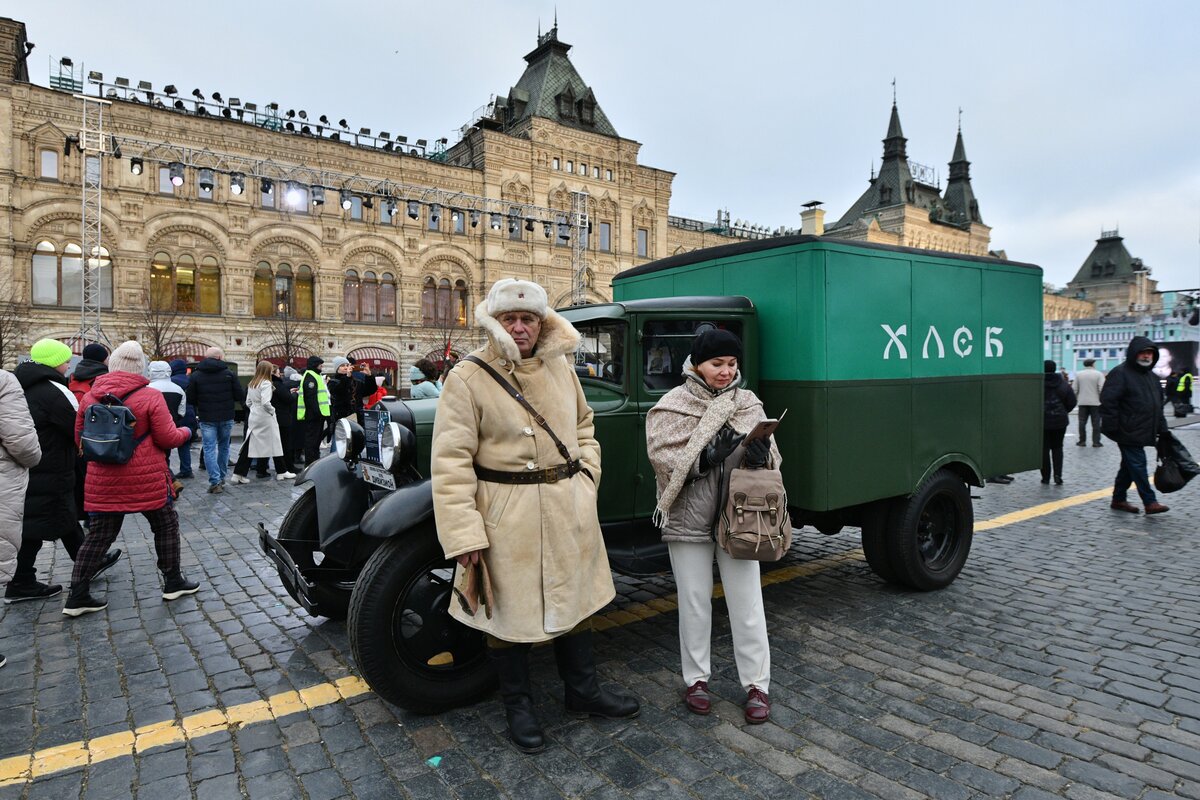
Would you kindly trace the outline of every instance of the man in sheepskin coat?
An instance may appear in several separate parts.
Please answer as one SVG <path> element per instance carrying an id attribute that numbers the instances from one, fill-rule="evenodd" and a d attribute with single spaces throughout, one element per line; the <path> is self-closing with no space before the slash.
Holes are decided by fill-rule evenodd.
<path id="1" fill-rule="evenodd" d="M 446 378 L 436 415 L 432 455 L 432 475 L 437 529 L 446 557 L 458 559 L 455 589 L 465 593 L 468 570 L 482 560 L 494 590 L 492 604 L 472 613 L 464 603 L 451 602 L 451 614 L 462 623 L 488 633 L 489 653 L 498 670 L 511 740 L 524 752 L 539 752 L 544 746 L 542 731 L 533 711 L 527 658 L 531 643 L 552 639 L 569 712 L 615 718 L 636 716 L 640 709 L 635 700 L 606 692 L 599 687 L 592 651 L 590 617 L 614 597 L 615 592 L 597 516 L 596 498 L 600 475 L 600 449 L 594 435 L 593 412 L 587 404 L 572 362 L 581 337 L 571 324 L 548 307 L 545 289 L 528 281 L 502 279 L 474 312 L 490 341 L 457 364 Z M 499 381 L 521 393 L 561 442 L 562 448 Z"/>

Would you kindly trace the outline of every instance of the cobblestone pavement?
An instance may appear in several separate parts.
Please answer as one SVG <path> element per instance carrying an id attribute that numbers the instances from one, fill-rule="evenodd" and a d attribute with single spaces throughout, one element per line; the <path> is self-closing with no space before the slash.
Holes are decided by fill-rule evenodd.
<path id="1" fill-rule="evenodd" d="M 201 472 L 180 501 L 185 572 L 205 582 L 200 593 L 165 605 L 160 598 L 150 533 L 141 518 L 128 518 L 119 544 L 129 553 L 98 586 L 111 602 L 107 611 L 70 621 L 60 614 L 62 599 L 5 607 L 0 625 L 0 651 L 10 657 L 0 682 L 0 798 L 370 798 L 749 797 L 1128 798 L 1200 797 L 1200 603 L 1196 589 L 1199 502 L 1195 488 L 1164 497 L 1172 512 L 1152 518 L 1109 511 L 1105 492 L 1118 465 L 1118 448 L 1078 447 L 1067 437 L 1066 486 L 1041 486 L 1035 472 L 975 492 L 979 530 L 967 568 L 949 589 L 926 594 L 896 590 L 877 580 L 862 559 L 856 530 L 829 537 L 805 531 L 784 563 L 764 580 L 773 657 L 772 721 L 759 727 L 744 725 L 723 602 L 714 621 L 714 714 L 688 715 L 679 701 L 678 648 L 671 580 L 619 581 L 619 595 L 596 642 L 603 679 L 640 696 L 644 713 L 633 721 L 576 721 L 565 716 L 549 647 L 533 651 L 535 679 L 545 693 L 537 705 L 550 740 L 544 754 L 521 756 L 506 743 L 497 699 L 437 716 L 411 715 L 384 704 L 357 680 L 343 624 L 310 618 L 295 608 L 256 546 L 255 523 L 276 527 L 295 490 L 289 484 L 261 481 L 208 496 Z M 38 567 L 67 584 L 70 565 L 60 548 L 46 548 Z M 1200 454 L 1200 432 L 1180 429 L 1185 444 Z M 1071 497 L 1075 505 L 1045 505 Z"/>

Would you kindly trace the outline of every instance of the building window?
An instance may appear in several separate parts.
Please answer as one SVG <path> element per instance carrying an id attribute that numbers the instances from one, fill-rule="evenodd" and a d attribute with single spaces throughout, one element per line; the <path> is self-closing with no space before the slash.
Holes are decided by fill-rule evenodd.
<path id="1" fill-rule="evenodd" d="M 380 224 L 389 225 L 393 224 L 393 212 L 395 207 L 393 201 L 385 200 L 380 203 Z"/>
<path id="2" fill-rule="evenodd" d="M 579 170 L 578 174 L 582 176 L 586 176 L 588 171 L 586 163 L 580 163 Z"/>
<path id="3" fill-rule="evenodd" d="M 611 182 L 613 179 L 613 173 L 611 169 L 605 170 L 605 180 Z"/>
<path id="4" fill-rule="evenodd" d="M 199 200 L 206 201 L 212 201 L 214 197 L 214 188 L 215 184 L 203 184 L 197 183 L 197 196 Z"/>
<path id="5" fill-rule="evenodd" d="M 552 159 L 552 169 L 556 171 L 560 170 L 560 159 L 556 157 Z M 52 155 L 56 155 L 52 151 L 51 152 Z"/>
<path id="6" fill-rule="evenodd" d="M 648 230 L 644 228 L 639 228 L 637 231 L 637 249 L 636 254 L 640 257 L 648 257 Z"/>
<path id="7" fill-rule="evenodd" d="M 150 294 L 149 301 L 152 308 L 160 310 L 173 310 L 183 313 L 220 314 L 220 270 L 216 257 L 204 256 L 198 265 L 192 254 L 182 254 L 174 258 L 170 254 L 160 251 L 155 254 L 151 262 L 150 273 Z"/>
<path id="8" fill-rule="evenodd" d="M 593 179 L 599 179 L 601 175 L 601 171 L 599 167 L 593 167 Z"/>
<path id="9" fill-rule="evenodd" d="M 351 269 L 346 271 L 343 286 L 343 300 L 344 320 L 349 321 L 359 321 L 359 300 L 361 284 L 356 270 Z"/>
<path id="10" fill-rule="evenodd" d="M 607 222 L 599 222 L 599 250 L 605 252 L 611 252 L 611 225 Z"/>
<path id="11" fill-rule="evenodd" d="M 297 185 L 289 185 L 286 191 L 286 200 L 288 209 L 295 213 L 308 213 L 309 207 L 309 192 L 306 187 Z"/>
<path id="12" fill-rule="evenodd" d="M 571 160 L 566 160 L 566 171 L 574 173 L 574 162 Z"/>
<path id="13" fill-rule="evenodd" d="M 432 206 L 427 215 L 427 229 L 431 231 L 440 231 L 440 226 L 441 214 L 439 208 L 436 212 Z"/>
<path id="14" fill-rule="evenodd" d="M 422 324 L 431 327 L 466 327 L 467 289 L 464 280 L 457 280 L 452 286 L 449 280 L 445 278 L 436 281 L 433 277 L 427 277 L 424 283 L 422 294 Z"/>
<path id="15" fill-rule="evenodd" d="M 520 207 L 512 206 L 509 210 L 507 218 L 508 231 L 510 240 L 519 241 L 523 240 L 523 222 L 520 216 Z"/>
<path id="16" fill-rule="evenodd" d="M 352 220 L 362 221 L 363 217 L 363 199 L 356 195 L 351 197 L 351 206 L 349 210 L 349 215 Z"/>
<path id="17" fill-rule="evenodd" d="M 160 194 L 175 195 L 175 187 L 171 180 L 169 167 L 164 166 L 159 168 L 158 173 L 158 191 Z"/>
<path id="18" fill-rule="evenodd" d="M 465 234 L 465 221 L 466 213 L 461 210 L 456 210 L 452 212 L 453 232 L 456 234 Z"/>
<path id="19" fill-rule="evenodd" d="M 39 152 L 40 167 L 39 168 L 39 177 L 44 179 L 59 180 L 59 164 L 58 153 L 54 150 L 44 149 Z"/>
<path id="20" fill-rule="evenodd" d="M 73 307 L 77 308 L 82 305 L 83 287 L 83 270 L 82 249 L 78 244 L 69 243 L 60 249 L 51 241 L 41 241 L 36 246 L 32 261 L 33 304 L 38 305 Z M 112 263 L 107 249 L 101 247 L 98 259 L 92 259 L 91 267 L 100 270 L 100 305 L 104 308 L 112 308 L 113 287 L 112 278 Z"/>
<path id="21" fill-rule="evenodd" d="M 85 176 L 87 181 L 94 184 L 100 181 L 100 158 L 97 156 L 88 156 L 85 160 Z"/>
<path id="22" fill-rule="evenodd" d="M 288 316 L 299 319 L 312 319 L 314 314 L 314 289 L 312 268 L 302 264 L 293 271 L 290 264 L 284 262 L 273 268 L 269 262 L 261 261 L 257 266 L 254 279 L 254 314 L 259 317 Z"/>
<path id="23" fill-rule="evenodd" d="M 396 320 L 396 290 L 395 277 L 390 273 L 383 273 L 381 277 L 378 292 L 378 321 L 382 323 L 389 323 L 394 324 Z"/>
<path id="24" fill-rule="evenodd" d="M 275 208 L 275 201 L 273 189 L 273 184 L 260 182 L 260 195 L 261 207 L 265 209 L 271 209 Z"/>

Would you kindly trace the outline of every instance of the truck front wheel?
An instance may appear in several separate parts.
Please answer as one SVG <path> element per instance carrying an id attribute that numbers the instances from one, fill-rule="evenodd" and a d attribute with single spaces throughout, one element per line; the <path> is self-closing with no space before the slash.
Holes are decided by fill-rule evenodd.
<path id="1" fill-rule="evenodd" d="M 917 590 L 926 591 L 943 588 L 953 582 L 965 564 L 970 550 L 973 534 L 973 510 L 968 489 L 962 479 L 947 469 L 941 469 L 928 478 L 910 498 L 896 501 L 888 516 L 886 548 L 889 564 L 897 582 Z"/>
<path id="2" fill-rule="evenodd" d="M 495 676 L 486 658 L 483 634 L 459 623 L 449 615 L 454 563 L 445 559 L 434 529 L 430 527 L 388 540 L 374 552 L 357 580 L 351 599 L 347 626 L 352 651 L 363 677 L 376 693 L 398 706 L 417 713 L 433 713 L 474 702 L 494 689 Z"/>
<path id="3" fill-rule="evenodd" d="M 279 528 L 278 538 L 302 572 L 318 566 L 313 554 L 319 547 L 318 523 L 315 488 L 310 486 L 296 500 L 286 514 Z M 309 591 L 318 607 L 310 613 L 314 616 L 322 616 L 334 620 L 346 619 L 350 599 L 352 582 L 328 582 L 317 582 Z M 284 586 L 290 596 L 299 603 L 299 598 L 285 580 Z"/>

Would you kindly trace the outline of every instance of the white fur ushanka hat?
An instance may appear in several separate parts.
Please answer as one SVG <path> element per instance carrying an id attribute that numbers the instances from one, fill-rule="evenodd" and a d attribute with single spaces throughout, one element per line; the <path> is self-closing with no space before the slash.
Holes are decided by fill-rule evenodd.
<path id="1" fill-rule="evenodd" d="M 544 318 L 548 309 L 548 299 L 545 290 L 538 284 L 528 281 L 506 278 L 495 282 L 487 297 L 487 311 L 491 316 L 496 317 L 503 313 L 515 311 L 528 311 Z"/>

